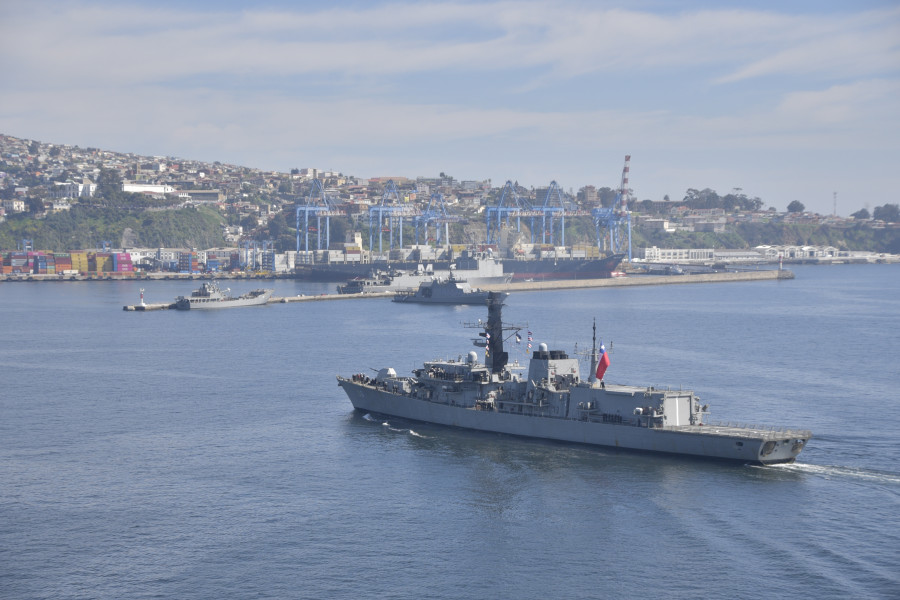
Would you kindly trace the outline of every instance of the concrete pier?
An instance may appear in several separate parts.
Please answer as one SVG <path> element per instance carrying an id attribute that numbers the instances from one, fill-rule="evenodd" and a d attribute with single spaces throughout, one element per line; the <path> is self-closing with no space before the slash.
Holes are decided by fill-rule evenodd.
<path id="1" fill-rule="evenodd" d="M 123 306 L 123 310 L 128 311 L 147 311 L 162 310 L 175 309 L 175 303 L 144 303 L 146 304 L 128 305 Z"/>
<path id="2" fill-rule="evenodd" d="M 722 283 L 727 282 L 793 279 L 794 273 L 784 270 L 761 270 L 759 271 L 659 276 L 647 276 L 641 275 L 600 279 L 519 282 L 513 283 L 482 286 L 484 290 L 509 292 L 524 291 L 542 291 L 593 288 L 704 283 Z M 303 295 L 270 298 L 268 304 L 365 299 L 392 298 L 396 292 L 373 292 L 375 293 Z M 175 309 L 175 303 L 156 303 L 141 305 L 130 305 L 122 308 L 127 311 L 145 311 Z"/>
<path id="3" fill-rule="evenodd" d="M 346 294 L 330 294 L 312 295 L 308 296 L 304 295 L 284 297 L 271 297 L 268 304 L 277 303 L 310 302 L 338 300 L 366 299 L 385 298 L 390 298 L 394 296 L 396 292 L 374 292 L 370 293 Z"/>

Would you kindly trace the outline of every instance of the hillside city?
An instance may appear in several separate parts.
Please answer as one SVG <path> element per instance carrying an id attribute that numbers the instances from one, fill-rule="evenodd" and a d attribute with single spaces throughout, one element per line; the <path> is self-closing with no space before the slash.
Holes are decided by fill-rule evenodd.
<path id="1" fill-rule="evenodd" d="M 736 189 L 722 197 L 712 190 L 687 190 L 683 199 L 638 200 L 618 182 L 565 191 L 552 182 L 545 188 L 526 188 L 510 181 L 499 187 L 490 181 L 461 180 L 446 174 L 413 178 L 396 175 L 364 178 L 306 167 L 282 173 L 220 163 L 126 153 L 35 141 L 0 134 L 0 232 L 3 251 L 99 249 L 128 251 L 137 264 L 146 258 L 148 266 L 178 268 L 178 253 L 191 252 L 196 263 L 231 262 L 244 249 L 241 266 L 262 261 L 267 269 L 286 270 L 301 262 L 347 260 L 355 254 L 377 253 L 409 244 L 417 247 L 483 244 L 491 237 L 489 216 L 499 204 L 551 215 L 550 235 L 529 241 L 526 234 L 494 236 L 495 248 L 504 252 L 515 246 L 519 252 L 559 252 L 566 242 L 588 248 L 602 244 L 591 225 L 576 227 L 570 219 L 556 235 L 552 229 L 553 210 L 583 216 L 599 209 L 618 210 L 624 197 L 638 242 L 632 252 L 635 261 L 740 260 L 795 258 L 889 260 L 898 250 L 898 206 L 887 203 L 870 212 L 864 208 L 847 217 L 810 213 L 796 200 L 782 212 Z M 38 227 L 26 227 L 19 221 L 50 222 L 54 215 L 78 207 L 155 214 L 165 211 L 201 210 L 218 215 L 219 238 L 158 240 L 154 247 L 140 247 L 141 231 L 126 227 L 116 239 L 102 239 L 113 230 L 91 232 L 91 239 L 71 235 L 69 243 L 81 242 L 81 248 L 50 246 Z M 742 247 L 743 239 L 728 236 L 735 229 L 776 224 L 805 231 L 869 231 L 861 239 L 879 239 L 881 247 L 860 248 L 849 242 L 816 243 L 812 236 L 799 243 L 777 243 L 784 240 L 759 240 L 751 247 Z M 431 214 L 422 240 L 412 238 L 412 221 Z M 14 221 L 21 226 L 16 231 L 35 232 L 30 239 L 19 239 L 10 227 Z M 322 216 L 328 218 L 328 236 L 323 245 Z M 405 214 L 395 233 L 390 221 Z M 698 240 L 713 240 L 707 248 L 697 248 Z M 268 251 L 274 256 L 268 262 L 257 258 Z M 297 234 L 302 215 L 304 236 Z M 627 184 L 627 157 L 622 181 Z"/>

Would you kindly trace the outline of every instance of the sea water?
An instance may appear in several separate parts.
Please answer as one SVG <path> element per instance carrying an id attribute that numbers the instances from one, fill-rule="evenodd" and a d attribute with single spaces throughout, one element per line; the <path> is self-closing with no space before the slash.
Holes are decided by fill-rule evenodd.
<path id="1" fill-rule="evenodd" d="M 147 302 L 168 302 L 198 286 L 190 282 L 0 283 L 0 596 L 7 598 L 657 598 L 736 597 L 888 598 L 900 596 L 900 419 L 897 408 L 900 386 L 900 265 L 797 267 L 794 280 L 514 293 L 507 301 L 504 320 L 521 327 L 522 343 L 506 340 L 511 360 L 527 361 L 527 337 L 579 356 L 590 350 L 592 323 L 611 354 L 607 381 L 695 389 L 716 421 L 807 428 L 815 435 L 793 466 L 756 467 L 547 442 L 452 429 L 355 412 L 334 378 L 387 366 L 406 374 L 427 359 L 464 357 L 476 332 L 462 325 L 487 318 L 484 308 L 396 304 L 384 299 L 294 303 L 217 311 L 124 312 L 121 306 L 137 303 L 143 285 Z M 276 296 L 332 293 L 331 285 L 272 281 Z M 235 281 L 232 291 L 245 292 L 259 283 Z"/>

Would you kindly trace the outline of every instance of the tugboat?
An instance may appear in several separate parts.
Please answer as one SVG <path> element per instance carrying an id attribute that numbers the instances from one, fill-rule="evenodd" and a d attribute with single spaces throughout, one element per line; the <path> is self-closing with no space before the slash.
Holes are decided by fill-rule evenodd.
<path id="1" fill-rule="evenodd" d="M 504 333 L 519 335 L 520 327 L 503 325 L 501 313 L 506 294 L 491 292 L 487 301 L 488 321 L 469 326 L 483 330 L 473 342 L 485 351 L 484 363 L 479 362 L 477 351 L 471 351 L 465 360 L 439 360 L 427 362 L 411 376 L 398 376 L 393 368 L 381 368 L 373 378 L 364 374 L 336 377 L 356 410 L 432 423 L 485 431 L 632 450 L 672 454 L 764 465 L 793 462 L 812 436 L 809 430 L 721 425 L 703 422 L 709 409 L 693 391 L 608 383 L 603 380 L 610 359 L 602 344 L 597 348 L 595 324 L 590 373 L 586 380 L 581 378 L 578 359 L 542 344 L 533 353 L 525 376 L 525 366 L 509 363 L 508 353 L 504 351 Z"/>
<path id="2" fill-rule="evenodd" d="M 214 282 L 204 282 L 198 290 L 194 290 L 189 297 L 180 296 L 175 299 L 175 307 L 180 310 L 200 310 L 261 305 L 267 304 L 274 290 L 273 289 L 257 289 L 237 297 L 229 296 L 230 289 L 223 290 Z"/>

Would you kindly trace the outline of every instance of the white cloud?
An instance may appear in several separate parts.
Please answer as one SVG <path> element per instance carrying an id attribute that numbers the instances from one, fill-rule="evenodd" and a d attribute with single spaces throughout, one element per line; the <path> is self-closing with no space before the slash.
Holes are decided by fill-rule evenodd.
<path id="1" fill-rule="evenodd" d="M 804 176 L 795 153 L 833 151 L 833 162 L 844 152 L 878 148 L 881 162 L 898 162 L 900 9 L 848 14 L 790 14 L 746 9 L 663 12 L 580 3 L 440 3 L 374 4 L 358 10 L 324 8 L 314 12 L 253 9 L 176 10 L 97 2 L 84 4 L 24 4 L 0 8 L 0 52 L 9 58 L 0 91 L 0 132 L 51 141 L 234 162 L 265 168 L 288 168 L 307 162 L 361 175 L 422 169 L 471 168 L 470 177 L 514 178 L 538 185 L 556 177 L 565 185 L 582 185 L 601 161 L 617 165 L 626 152 L 647 157 L 646 172 L 673 180 L 653 183 L 658 192 L 678 195 L 686 187 L 723 185 L 739 171 L 763 175 L 789 151 L 796 179 L 819 178 L 822 161 Z M 743 164 L 725 163 L 740 154 Z M 730 184 L 752 188 L 745 179 Z M 705 175 L 722 183 L 698 181 Z"/>
<path id="2" fill-rule="evenodd" d="M 584 4 L 502 3 L 488 4 L 392 4 L 356 11 L 326 9 L 316 13 L 255 11 L 201 13 L 114 5 L 65 5 L 69 10 L 20 9 L 9 16 L 3 32 L 7 49 L 20 48 L 16 80 L 29 82 L 32 74 L 62 86 L 132 84 L 147 81 L 170 81 L 211 74 L 294 76 L 312 72 L 388 76 L 445 69 L 468 69 L 488 72 L 499 69 L 537 67 L 548 69 L 563 77 L 592 72 L 612 73 L 643 68 L 695 68 L 699 65 L 735 63 L 731 74 L 719 79 L 726 83 L 779 72 L 862 69 L 863 74 L 898 68 L 898 11 L 867 13 L 851 20 L 841 16 L 811 18 L 739 11 L 711 11 L 665 15 L 617 9 L 586 10 Z"/>

